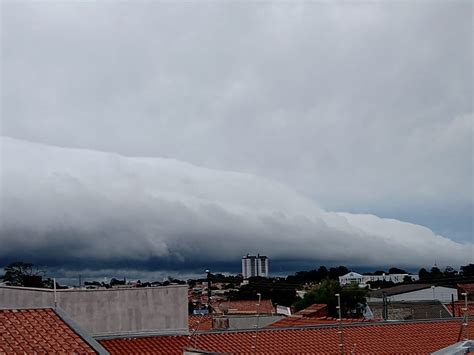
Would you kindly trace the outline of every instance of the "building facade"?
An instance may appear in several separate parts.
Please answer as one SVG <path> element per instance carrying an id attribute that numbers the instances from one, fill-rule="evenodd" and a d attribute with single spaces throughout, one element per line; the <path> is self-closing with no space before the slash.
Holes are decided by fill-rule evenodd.
<path id="1" fill-rule="evenodd" d="M 365 287 L 368 283 L 373 282 L 381 281 L 392 282 L 396 284 L 404 282 L 405 278 L 408 277 L 413 281 L 419 281 L 419 275 L 407 274 L 393 274 L 371 275 L 363 275 L 353 272 L 347 274 L 339 277 L 339 283 L 343 286 L 354 284 L 356 284 L 361 287 Z"/>
<path id="2" fill-rule="evenodd" d="M 429 301 L 438 301 L 443 303 L 447 303 L 458 300 L 457 289 L 449 287 L 426 284 L 410 284 L 406 285 L 400 285 L 389 288 L 375 290 L 370 292 L 367 298 L 367 302 L 383 302 L 384 296 L 388 302 L 406 302 Z"/>
<path id="3" fill-rule="evenodd" d="M 95 337 L 101 336 L 124 335 L 135 336 L 153 333 L 159 335 L 179 335 L 188 333 L 188 308 L 187 285 L 172 285 L 168 286 L 134 288 L 122 289 L 70 289 L 58 290 L 31 288 L 8 286 L 0 286 L 0 309 L 5 308 L 53 308 L 55 304 L 69 315 L 84 331 Z"/>
<path id="4" fill-rule="evenodd" d="M 244 279 L 247 279 L 251 277 L 268 277 L 269 275 L 268 260 L 268 256 L 263 256 L 259 254 L 257 256 L 248 254 L 242 257 L 242 274 Z"/>

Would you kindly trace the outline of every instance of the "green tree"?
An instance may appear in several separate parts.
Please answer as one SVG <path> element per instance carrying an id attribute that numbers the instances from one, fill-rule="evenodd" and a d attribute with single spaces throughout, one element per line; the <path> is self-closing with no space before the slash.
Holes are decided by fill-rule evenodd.
<path id="1" fill-rule="evenodd" d="M 349 287 L 344 287 L 341 292 L 341 302 L 342 312 L 343 316 L 350 317 L 361 317 L 364 310 L 366 306 L 366 300 L 367 290 L 363 288 L 358 287 L 358 285 L 352 285 Z"/>
<path id="2" fill-rule="evenodd" d="M 249 284 L 241 286 L 238 292 L 230 291 L 228 294 L 230 299 L 239 300 L 254 300 L 258 299 L 258 293 L 261 293 L 261 299 L 271 299 L 273 303 L 285 306 L 289 306 L 294 303 L 297 298 L 296 293 L 296 287 L 291 284 L 288 284 L 285 279 L 281 280 L 276 278 L 251 277 L 249 280 Z"/>
<path id="3" fill-rule="evenodd" d="M 474 264 L 469 264 L 467 265 L 461 266 L 461 272 L 464 277 L 470 277 L 474 276 Z"/>
<path id="4" fill-rule="evenodd" d="M 445 277 L 453 277 L 457 275 L 458 274 L 456 270 L 451 266 L 446 266 L 446 267 L 443 273 Z"/>
<path id="5" fill-rule="evenodd" d="M 407 275 L 405 277 L 404 275 L 403 282 L 405 284 L 409 284 L 413 283 L 413 280 L 411 276 Z"/>
<path id="6" fill-rule="evenodd" d="M 418 276 L 419 274 L 419 279 L 422 281 L 426 281 L 430 279 L 430 274 L 425 268 L 421 268 L 419 271 Z"/>
<path id="7" fill-rule="evenodd" d="M 14 262 L 4 267 L 5 274 L 1 277 L 8 285 L 15 286 L 31 286 L 42 287 L 36 285 L 41 285 L 41 275 L 44 274 L 44 271 L 40 270 L 31 263 L 19 262 Z"/>
<path id="8" fill-rule="evenodd" d="M 336 294 L 340 294 L 341 300 L 341 312 L 344 317 L 357 317 L 361 315 L 366 303 L 366 290 L 360 288 L 356 285 L 350 287 L 342 288 L 338 282 L 333 280 L 323 280 L 320 285 L 316 286 L 306 294 L 303 299 L 299 300 L 293 304 L 296 311 L 306 308 L 315 303 L 328 305 L 328 314 L 334 317 L 338 317 L 338 308 L 337 310 L 338 300 Z"/>
<path id="9" fill-rule="evenodd" d="M 431 279 L 435 280 L 439 280 L 443 278 L 443 274 L 441 270 L 437 267 L 435 266 L 431 268 L 431 272 L 430 273 Z"/>
<path id="10" fill-rule="evenodd" d="M 114 278 L 113 277 L 110 281 L 110 286 L 123 285 L 127 284 L 126 283 L 125 279 L 121 280 Z"/>
<path id="11" fill-rule="evenodd" d="M 306 293 L 304 297 L 293 304 L 296 311 L 306 308 L 315 303 L 328 305 L 329 314 L 333 316 L 337 316 L 337 297 L 334 295 L 341 292 L 341 287 L 338 282 L 334 280 L 330 280 L 326 279 Z"/>

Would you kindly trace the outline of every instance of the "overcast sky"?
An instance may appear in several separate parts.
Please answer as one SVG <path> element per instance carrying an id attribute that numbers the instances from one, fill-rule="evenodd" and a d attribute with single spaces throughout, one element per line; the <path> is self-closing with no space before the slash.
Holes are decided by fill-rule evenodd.
<path id="1" fill-rule="evenodd" d="M 188 163 L 189 171 L 169 171 L 169 179 L 192 173 L 201 176 L 201 168 L 214 169 L 215 186 L 199 178 L 198 189 L 216 189 L 206 201 L 215 201 L 225 187 L 231 188 L 225 203 L 239 205 L 239 195 L 255 192 L 254 199 L 244 205 L 275 202 L 266 208 L 296 218 L 335 212 L 371 214 L 427 226 L 435 239 L 438 235 L 469 245 L 470 253 L 452 257 L 456 263 L 472 258 L 473 218 L 473 106 L 472 50 L 473 10 L 471 1 L 306 2 L 24 2 L 2 1 L 1 135 L 13 138 L 6 149 L 2 139 L 2 175 L 2 209 L 6 211 L 11 198 L 18 200 L 18 213 L 28 213 L 13 225 L 3 217 L 2 238 L 18 239 L 19 231 L 37 226 L 34 207 L 57 212 L 58 206 L 82 213 L 85 207 L 72 206 L 49 190 L 56 182 L 54 172 L 80 181 L 89 188 L 102 179 L 123 179 L 131 171 L 107 169 L 92 180 L 85 180 L 77 166 L 86 169 L 84 156 L 68 149 L 60 150 L 62 159 L 50 164 L 49 150 L 32 160 L 31 142 L 66 148 L 82 148 L 92 151 L 111 152 L 120 161 L 129 161 L 125 157 L 166 158 Z M 251 181 L 268 181 L 269 186 L 285 186 L 305 207 L 289 208 L 282 196 L 273 201 L 269 192 L 260 196 L 248 182 L 243 186 L 226 185 L 225 170 L 249 175 Z M 306 225 L 293 250 L 281 255 L 280 249 L 270 250 L 281 258 L 296 258 L 303 249 L 301 245 L 322 229 Z M 27 195 L 13 178 L 19 173 L 46 179 Z M 220 226 L 242 244 L 250 237 L 239 231 L 239 219 Z M 178 230 L 187 212 L 178 208 L 166 227 L 182 236 L 189 232 Z M 123 230 L 137 231 L 133 214 L 144 214 L 137 204 L 128 214 Z M 174 186 L 172 201 L 188 204 L 190 191 Z M 246 229 L 268 243 L 273 228 L 251 229 Z M 139 174 L 144 190 L 164 192 L 163 188 Z M 123 212 L 117 204 L 115 197 L 103 205 L 113 217 Z M 332 229 L 316 239 L 322 243 L 343 237 Z M 33 166 L 17 167 L 15 160 L 45 167 L 40 174 Z M 346 254 L 349 261 L 359 264 L 364 253 Z M 98 197 L 90 195 L 89 200 L 76 191 L 73 195 L 86 205 Z M 344 258 L 329 247 L 328 261 Z M 117 232 L 104 221 L 94 221 L 103 224 L 107 236 Z M 106 158 L 101 164 L 89 166 L 99 174 L 101 165 L 114 165 Z M 172 161 L 157 160 L 163 174 Z M 370 234 L 391 234 L 386 223 L 382 231 L 364 231 Z M 396 237 L 401 248 L 410 232 Z M 417 249 L 409 258 L 406 263 L 415 264 Z M 347 231 L 354 242 L 360 241 L 352 229 Z M 74 223 L 66 218 L 66 229 L 74 229 Z M 159 203 L 152 207 L 158 214 L 164 207 Z M 43 246 L 59 237 L 50 235 Z M 346 218 L 354 228 L 358 223 Z M 64 233 L 57 225 L 52 228 Z"/>

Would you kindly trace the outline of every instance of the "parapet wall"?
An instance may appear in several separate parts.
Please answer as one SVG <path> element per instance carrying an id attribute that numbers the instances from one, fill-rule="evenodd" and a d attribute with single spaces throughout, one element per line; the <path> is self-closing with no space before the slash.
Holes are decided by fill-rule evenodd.
<path id="1" fill-rule="evenodd" d="M 56 296 L 57 306 L 63 310 L 81 327 L 90 334 L 95 336 L 135 335 L 150 334 L 188 334 L 188 318 L 187 285 L 172 285 L 172 286 L 122 289 L 70 290 L 56 290 Z M 33 308 L 54 307 L 54 290 L 44 289 L 0 286 L 0 308 Z"/>

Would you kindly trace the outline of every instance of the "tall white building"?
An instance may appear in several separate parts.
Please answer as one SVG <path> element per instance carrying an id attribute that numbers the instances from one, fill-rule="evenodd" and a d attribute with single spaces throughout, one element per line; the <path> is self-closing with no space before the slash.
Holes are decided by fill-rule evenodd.
<path id="1" fill-rule="evenodd" d="M 257 276 L 262 277 L 269 277 L 268 260 L 268 256 L 263 256 L 259 254 L 257 256 L 248 254 L 242 257 L 242 274 L 244 279 L 248 279 L 248 278 Z"/>

